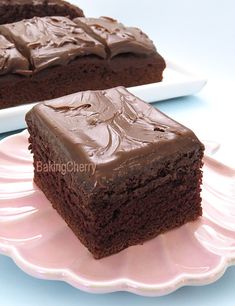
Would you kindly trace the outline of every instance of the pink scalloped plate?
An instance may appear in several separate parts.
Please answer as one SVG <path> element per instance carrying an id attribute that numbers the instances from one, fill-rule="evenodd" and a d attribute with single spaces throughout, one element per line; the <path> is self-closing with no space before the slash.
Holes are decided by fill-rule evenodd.
<path id="1" fill-rule="evenodd" d="M 40 278 L 65 281 L 73 286 L 86 291 L 96 293 L 103 293 L 123 290 L 146 296 L 160 296 L 171 292 L 184 285 L 202 285 L 210 283 L 220 278 L 228 266 L 235 263 L 235 171 L 210 157 L 205 157 L 203 188 L 202 192 L 203 216 L 197 221 L 185 225 L 138 246 L 131 247 L 115 255 L 99 260 L 95 260 L 83 245 L 76 238 L 56 212 L 40 190 L 33 184 L 33 175 L 32 156 L 28 150 L 28 135 L 26 131 L 17 135 L 11 136 L 0 142 L 0 252 L 11 257 L 19 267 L 29 274 Z"/>

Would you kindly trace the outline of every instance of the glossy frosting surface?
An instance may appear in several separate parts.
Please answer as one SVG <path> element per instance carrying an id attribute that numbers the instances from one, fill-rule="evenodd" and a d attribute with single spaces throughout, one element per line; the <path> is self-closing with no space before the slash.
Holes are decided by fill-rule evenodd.
<path id="1" fill-rule="evenodd" d="M 35 17 L 28 20 L 24 20 L 14 23 L 0 26 L 0 32 L 7 37 L 15 42 L 23 54 L 24 54 L 29 58 L 33 70 L 36 71 L 44 69 L 50 66 L 66 64 L 78 56 L 82 56 L 92 54 L 102 57 L 106 57 L 105 48 L 100 42 L 93 38 L 81 28 L 76 25 L 73 21 L 65 17 Z"/>
<path id="2" fill-rule="evenodd" d="M 149 39 L 147 35 L 137 28 L 131 27 L 126 27 L 121 23 L 118 22 L 118 21 L 108 17 L 92 18 L 86 18 L 83 17 L 73 20 L 81 26 L 85 27 L 86 31 L 91 32 L 95 37 L 106 45 L 111 57 L 123 53 L 148 54 L 153 54 L 156 50 L 153 42 Z"/>
<path id="3" fill-rule="evenodd" d="M 77 18 L 73 21 L 65 17 L 55 16 L 57 17 L 35 17 L 31 19 L 25 19 L 14 23 L 8 24 L 0 25 L 0 35 L 2 35 L 10 41 L 14 43 L 17 49 L 30 64 L 28 71 L 21 72 L 17 69 L 11 69 L 10 72 L 24 74 L 31 74 L 55 65 L 65 65 L 76 58 L 88 55 L 95 55 L 102 59 L 108 59 L 120 54 L 126 53 L 130 53 L 143 56 L 148 56 L 156 53 L 156 49 L 151 40 L 140 30 L 136 28 L 126 27 L 122 24 L 108 17 L 94 18 Z"/>
<path id="4" fill-rule="evenodd" d="M 150 155 L 160 159 L 172 154 L 178 154 L 193 150 L 201 145 L 193 132 L 168 117 L 150 105 L 131 94 L 123 87 L 99 91 L 90 91 L 82 92 L 46 102 L 35 106 L 32 111 L 26 117 L 36 116 L 43 124 L 49 132 L 55 135 L 57 140 L 62 144 L 61 148 L 76 160 L 94 163 L 98 169 L 106 172 L 137 159 L 137 163 L 145 163 Z"/>
<path id="5" fill-rule="evenodd" d="M 6 39 L 4 36 L 0 35 L 0 75 L 3 75 L 9 73 L 23 73 L 23 71 L 28 70 L 29 66 L 27 59 L 22 56 L 15 47 L 15 45 Z"/>

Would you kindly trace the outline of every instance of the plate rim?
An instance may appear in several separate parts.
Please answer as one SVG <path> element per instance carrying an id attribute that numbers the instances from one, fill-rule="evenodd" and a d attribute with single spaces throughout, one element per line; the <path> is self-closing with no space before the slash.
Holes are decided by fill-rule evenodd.
<path id="1" fill-rule="evenodd" d="M 36 278 L 48 280 L 63 281 L 81 290 L 91 293 L 108 293 L 120 291 L 124 291 L 143 296 L 161 296 L 169 294 L 184 286 L 191 286 L 206 285 L 214 282 L 223 276 L 228 267 L 235 265 L 235 254 L 221 256 L 219 263 L 215 268 L 207 272 L 203 272 L 198 275 L 190 273 L 182 273 L 170 281 L 159 284 L 147 284 L 132 280 L 131 278 L 120 278 L 108 281 L 96 281 L 87 279 L 80 276 L 67 269 L 53 268 L 46 268 L 31 263 L 22 257 L 18 251 L 16 246 L 7 244 L 0 237 L 0 253 L 13 259 L 13 260 L 18 267 L 26 273 Z M 25 130 L 20 133 L 8 136 L 0 141 L 0 145 L 11 138 L 20 137 L 26 137 L 29 131 Z M 209 157 L 211 161 L 213 159 Z"/>
<path id="2" fill-rule="evenodd" d="M 222 256 L 221 259 L 220 264 L 216 266 L 213 270 L 203 273 L 204 276 L 185 273 L 168 282 L 160 284 L 155 284 L 149 285 L 126 278 L 121 278 L 111 281 L 93 281 L 80 277 L 74 273 L 65 269 L 46 268 L 35 265 L 27 261 L 21 257 L 15 246 L 6 245 L 0 241 L 0 254 L 10 257 L 20 269 L 30 276 L 40 279 L 56 281 L 63 281 L 80 290 L 90 293 L 100 294 L 124 291 L 136 294 L 142 296 L 148 296 L 157 297 L 166 295 L 186 286 L 198 286 L 207 285 L 213 283 L 223 276 L 226 271 L 230 266 L 235 265 L 235 256 Z"/>

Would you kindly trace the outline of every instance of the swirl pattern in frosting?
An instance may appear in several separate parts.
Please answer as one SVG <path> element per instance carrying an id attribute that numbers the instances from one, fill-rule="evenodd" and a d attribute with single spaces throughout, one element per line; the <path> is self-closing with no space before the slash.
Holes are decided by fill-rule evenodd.
<path id="1" fill-rule="evenodd" d="M 4 36 L 0 35 L 0 75 L 3 75 L 9 73 L 22 73 L 27 70 L 28 70 L 29 66 L 29 64 L 26 58 L 21 55 L 17 49 L 16 49 L 14 44 L 7 40 Z"/>
<path id="2" fill-rule="evenodd" d="M 106 46 L 111 58 L 119 54 L 126 53 L 143 54 L 147 55 L 156 52 L 156 49 L 153 43 L 148 37 L 145 33 L 143 33 L 140 29 L 132 27 L 126 27 L 121 23 L 116 20 L 109 17 L 91 18 L 87 18 L 81 17 L 74 20 L 78 25 L 82 27 L 88 32 L 102 42 Z"/>
<path id="3" fill-rule="evenodd" d="M 137 158 L 137 163 L 144 162 L 151 156 L 159 158 L 172 154 L 179 154 L 194 146 L 198 146 L 199 142 L 194 133 L 190 130 L 171 119 L 150 105 L 144 102 L 130 93 L 123 87 L 116 88 L 100 91 L 91 91 L 81 92 L 40 104 L 34 107 L 32 111 L 27 115 L 28 120 L 33 117 L 39 118 L 51 133 L 54 134 L 57 142 L 61 143 L 62 149 L 74 159 L 80 162 L 93 162 L 101 173 L 108 173 L 112 170 L 128 162 Z"/>
<path id="4" fill-rule="evenodd" d="M 108 61 L 114 57 L 121 54 L 131 53 L 140 56 L 147 56 L 156 54 L 156 49 L 153 43 L 139 28 L 127 27 L 111 18 L 106 17 L 94 18 L 77 18 L 72 21 L 66 17 L 36 17 L 19 21 L 11 24 L 0 25 L 0 34 L 10 41 L 14 43 L 17 49 L 20 53 L 18 57 L 26 57 L 30 65 L 28 73 L 35 73 L 52 66 L 65 65 L 77 58 L 89 55 L 93 55 Z M 16 69 L 10 72 L 25 74 L 25 70 L 23 73 Z"/>
<path id="5" fill-rule="evenodd" d="M 64 65 L 66 64 L 78 56 L 83 56 L 93 54 L 102 58 L 106 58 L 106 53 L 103 44 L 102 44 L 79 27 L 72 21 L 65 17 L 35 17 L 28 20 L 27 19 L 14 23 L 0 26 L 0 32 L 16 44 L 21 51 L 29 60 L 32 66 L 32 71 L 39 71 L 50 66 L 60 65 Z"/>

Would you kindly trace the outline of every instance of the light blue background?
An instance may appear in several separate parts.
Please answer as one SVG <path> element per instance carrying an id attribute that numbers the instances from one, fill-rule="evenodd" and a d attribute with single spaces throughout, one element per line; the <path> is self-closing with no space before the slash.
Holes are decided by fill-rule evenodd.
<path id="1" fill-rule="evenodd" d="M 127 24 L 142 27 L 155 41 L 159 50 L 163 55 L 174 59 L 188 68 L 202 73 L 210 78 L 206 88 L 197 96 L 177 99 L 158 103 L 158 107 L 169 115 L 191 127 L 206 139 L 213 139 L 224 144 L 220 155 L 228 161 L 229 153 L 234 161 L 234 151 L 229 139 L 235 132 L 234 114 L 235 97 L 234 90 L 235 80 L 234 76 L 235 66 L 235 2 L 227 0 L 222 1 L 202 0 L 151 0 L 139 1 L 131 0 L 127 1 L 121 0 L 95 0 L 91 1 L 81 0 L 72 2 L 78 2 L 87 15 L 93 16 L 108 15 L 115 17 Z M 177 305 L 181 306 L 188 305 L 226 306 L 235 305 L 235 267 L 229 268 L 223 277 L 214 284 L 202 287 L 184 287 L 172 294 L 159 298 L 146 298 L 127 293 L 117 293 L 101 295 L 95 295 L 82 292 L 64 283 L 51 281 L 44 281 L 32 278 L 20 270 L 9 258 L 0 255 L 0 306 L 58 306 L 99 305 L 106 306 L 127 305 Z"/>

